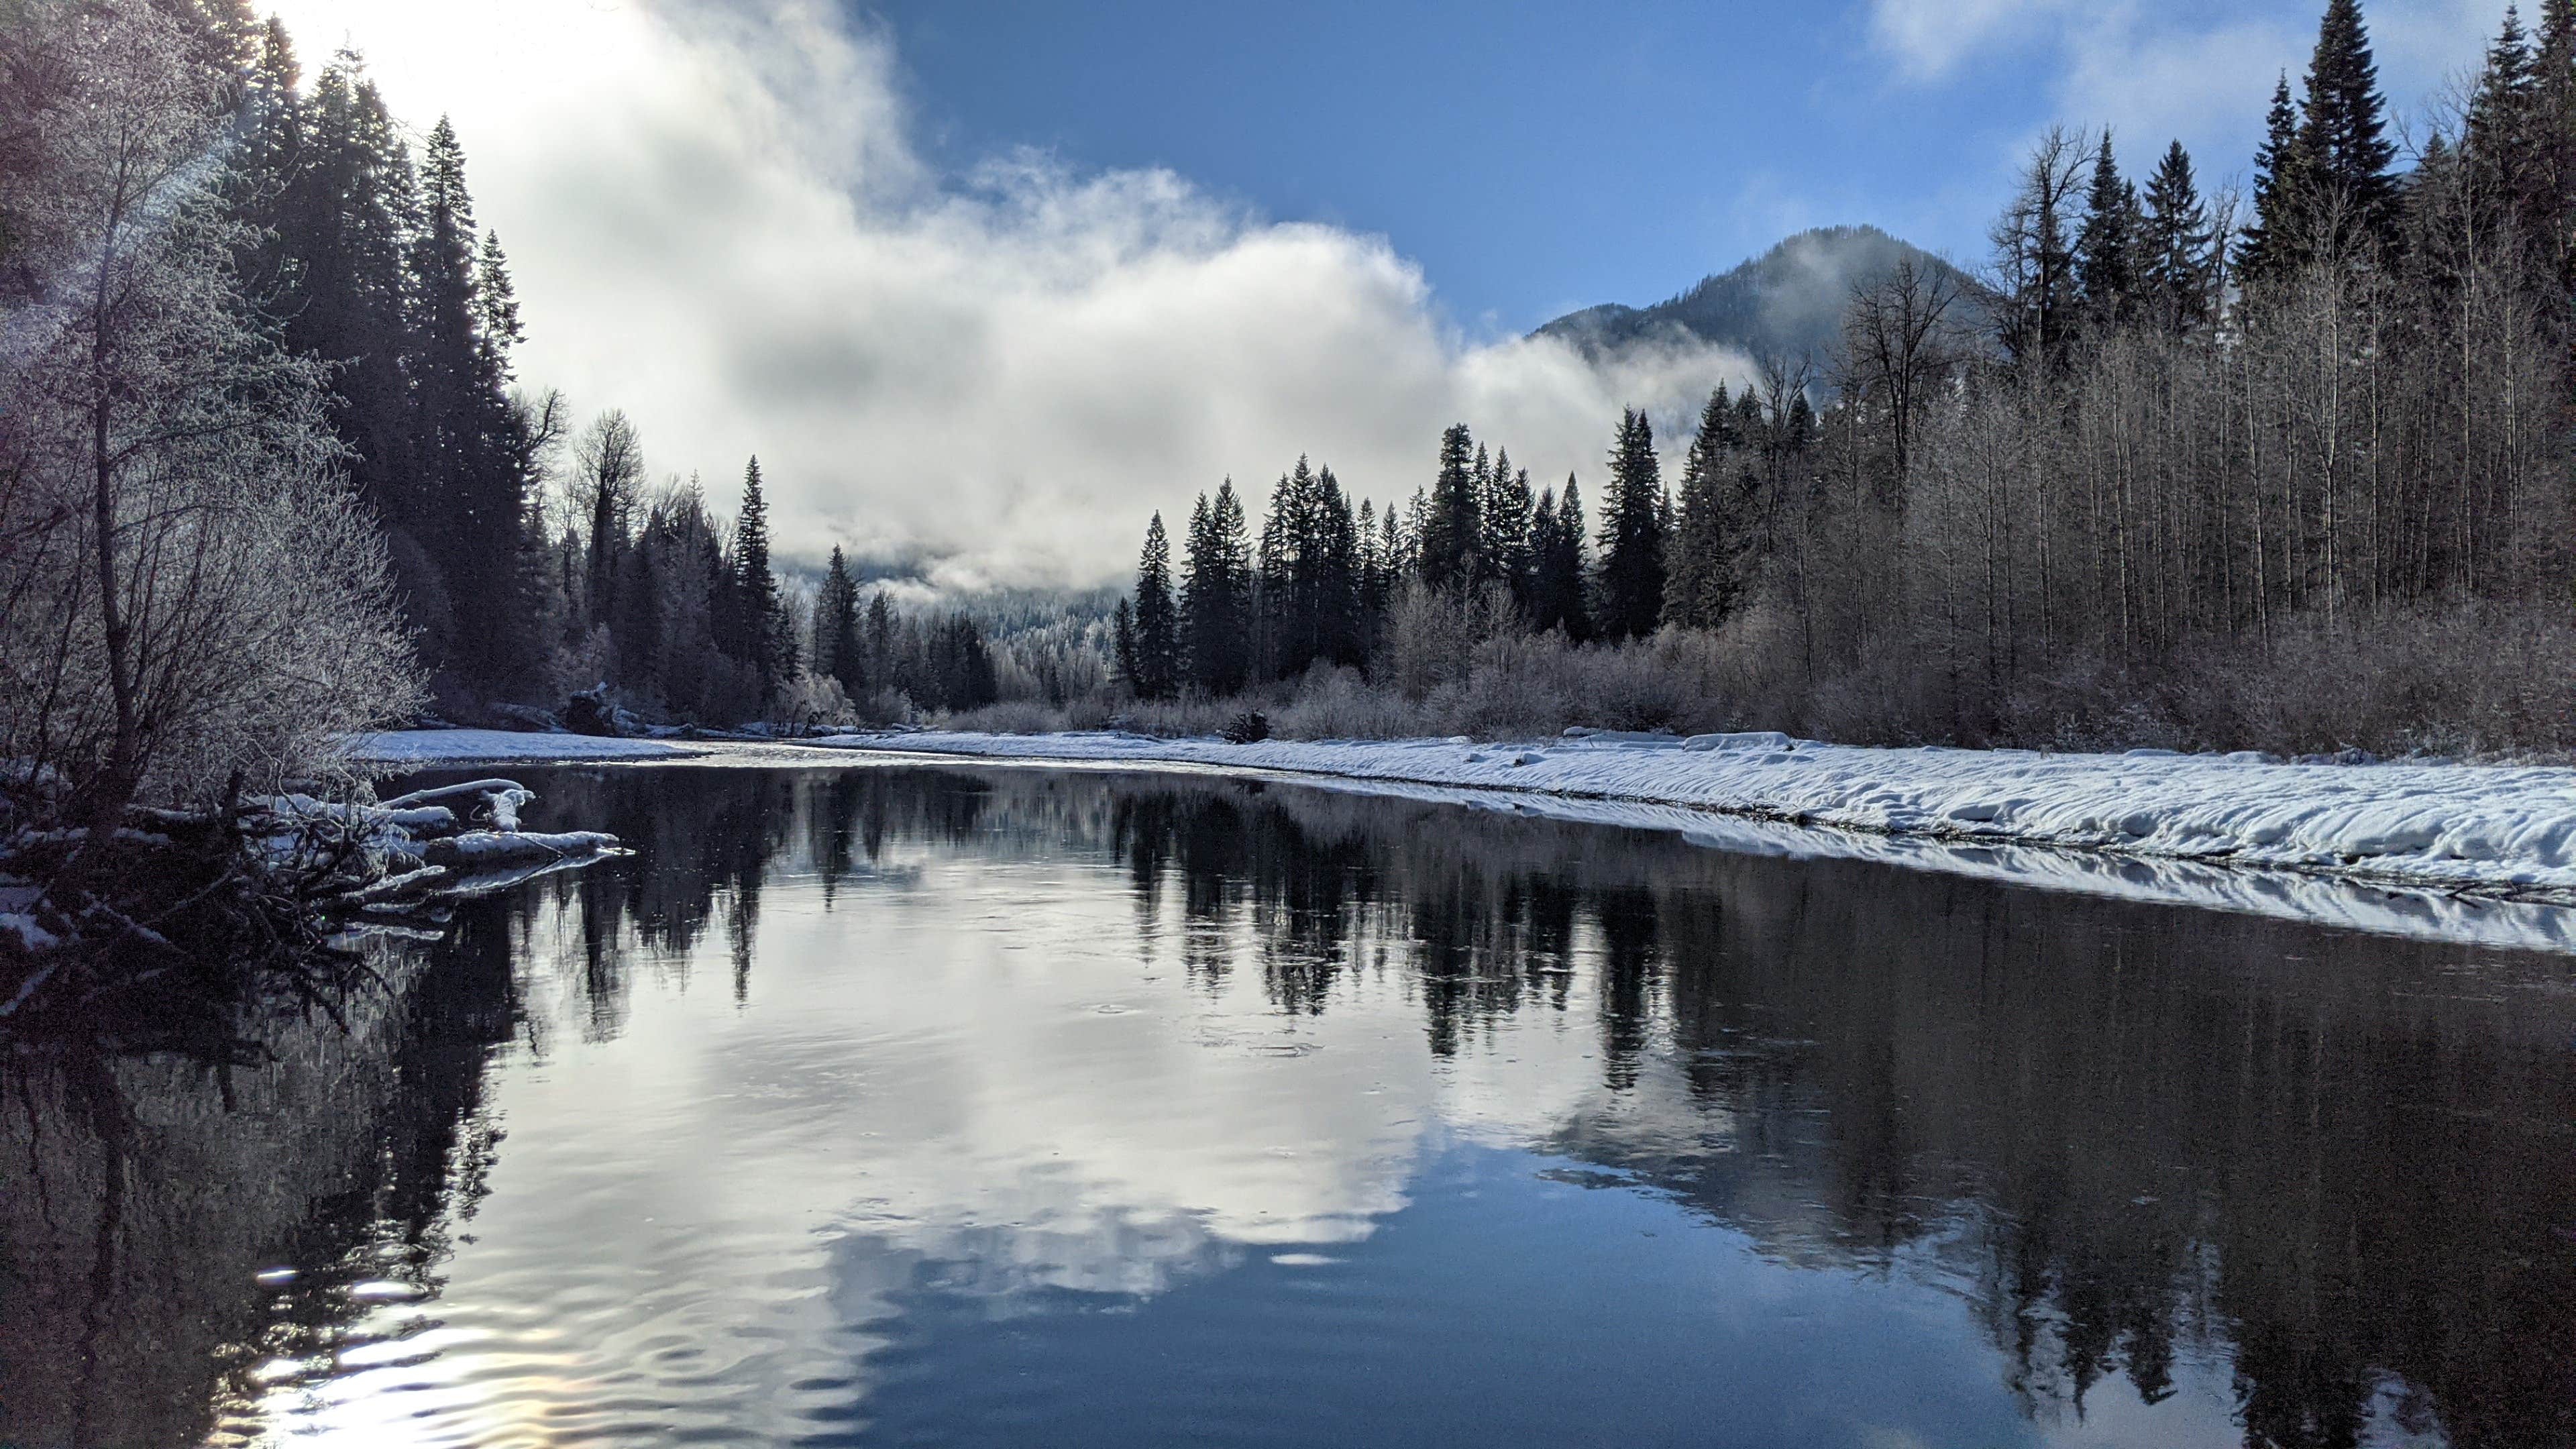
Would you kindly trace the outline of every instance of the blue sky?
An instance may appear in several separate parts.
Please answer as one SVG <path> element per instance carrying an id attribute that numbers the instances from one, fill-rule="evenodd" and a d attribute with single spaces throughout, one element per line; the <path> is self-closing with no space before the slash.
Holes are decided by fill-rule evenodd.
<path id="1" fill-rule="evenodd" d="M 985 0 L 848 0 L 890 33 L 920 144 L 933 161 L 957 169 L 1016 146 L 1040 147 L 1075 169 L 1160 166 L 1267 217 L 1381 233 L 1423 267 L 1448 315 L 1472 332 L 1519 330 L 1591 301 L 1655 301 L 1805 225 L 1867 220 L 1951 255 L 1973 256 L 2027 140 L 2045 123 L 2113 124 L 2136 160 L 2181 135 L 2212 181 L 2243 171 L 2277 70 L 2302 67 L 2321 1 L 1852 0 L 1814 5 L 1509 3 L 1505 0 L 1317 0 L 1288 7 L 1158 0 L 1082 5 Z M 2478 54 L 2504 0 L 2365 0 L 2391 99 L 2408 112 Z"/>

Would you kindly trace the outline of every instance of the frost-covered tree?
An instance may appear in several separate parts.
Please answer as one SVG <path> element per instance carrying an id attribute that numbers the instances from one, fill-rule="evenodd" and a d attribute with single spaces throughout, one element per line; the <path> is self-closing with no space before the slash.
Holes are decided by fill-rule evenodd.
<path id="1" fill-rule="evenodd" d="M 256 248 L 229 208 L 221 136 L 240 89 L 238 73 L 204 63 L 203 37 L 140 0 L 28 0 L 0 28 L 0 132 L 13 138 L 0 186 L 7 305 L 0 337 L 0 759 L 53 772 L 93 828 L 112 828 L 133 799 L 203 799 L 236 772 L 266 782 L 324 767 L 346 733 L 409 710 L 418 699 L 407 641 L 394 613 L 383 545 L 346 483 L 321 369 L 292 355 L 244 302 L 235 261 Z"/>

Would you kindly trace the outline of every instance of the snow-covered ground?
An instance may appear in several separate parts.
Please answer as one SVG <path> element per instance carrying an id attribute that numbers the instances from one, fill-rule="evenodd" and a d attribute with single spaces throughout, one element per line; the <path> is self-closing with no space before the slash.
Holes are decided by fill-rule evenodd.
<path id="1" fill-rule="evenodd" d="M 2184 902 L 2419 936 L 2576 951 L 2576 769 L 2435 764 L 2297 765 L 2252 756 L 2100 755 L 1833 746 L 1766 733 L 1690 737 L 1596 734 L 1505 746 L 1453 740 L 1228 743 L 1099 733 L 1022 736 L 935 732 L 848 736 L 797 746 L 733 746 L 454 732 L 373 737 L 368 757 L 416 764 L 547 755 L 474 753 L 529 739 L 559 746 L 565 758 L 624 759 L 755 753 L 763 763 L 855 750 L 1102 766 L 1282 772 L 1360 788 L 1557 818 L 1673 830 L 1716 848 L 1870 860 L 2091 893 Z"/>

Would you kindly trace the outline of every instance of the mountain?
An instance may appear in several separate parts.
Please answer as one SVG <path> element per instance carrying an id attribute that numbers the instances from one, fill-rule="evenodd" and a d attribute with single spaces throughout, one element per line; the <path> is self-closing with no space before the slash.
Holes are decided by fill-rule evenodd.
<path id="1" fill-rule="evenodd" d="M 1841 317 L 1855 284 L 1867 284 L 1885 276 L 1904 258 L 1965 280 L 1950 264 L 1873 226 L 1836 226 L 1802 232 L 1726 272 L 1708 277 L 1681 295 L 1644 309 L 1611 303 L 1587 308 L 1547 322 L 1532 335 L 1567 339 L 1590 358 L 1661 340 L 1694 340 L 1733 348 L 1751 355 L 1813 356 L 1821 360 L 1838 335 Z"/>

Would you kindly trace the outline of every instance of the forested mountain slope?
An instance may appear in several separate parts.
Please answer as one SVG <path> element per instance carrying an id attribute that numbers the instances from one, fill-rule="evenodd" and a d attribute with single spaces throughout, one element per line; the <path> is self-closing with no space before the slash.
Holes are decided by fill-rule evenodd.
<path id="1" fill-rule="evenodd" d="M 1614 303 L 1584 309 L 1547 322 L 1532 335 L 1563 337 L 1593 358 L 1655 340 L 1692 340 L 1734 348 L 1755 356 L 1822 357 L 1834 342 L 1854 290 L 1882 280 L 1904 259 L 1964 282 L 1950 264 L 1872 226 L 1835 226 L 1801 232 L 1725 272 L 1708 276 L 1680 295 L 1643 309 Z"/>

